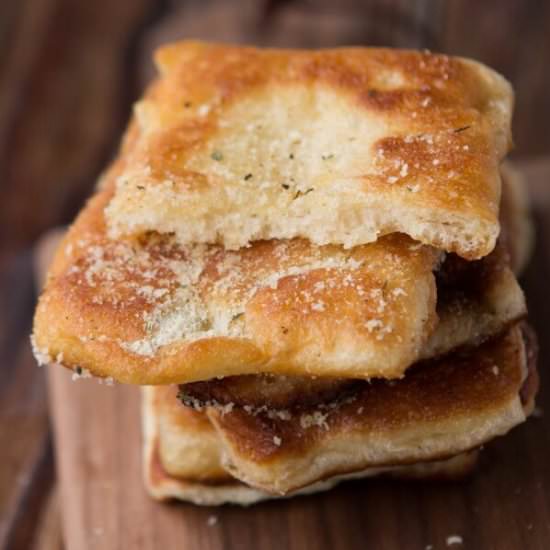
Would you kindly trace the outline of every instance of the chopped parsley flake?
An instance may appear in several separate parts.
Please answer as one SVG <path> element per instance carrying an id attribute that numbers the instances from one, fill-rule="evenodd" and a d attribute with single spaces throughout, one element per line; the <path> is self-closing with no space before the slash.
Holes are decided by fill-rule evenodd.
<path id="1" fill-rule="evenodd" d="M 303 192 L 299 190 L 296 193 L 293 199 L 296 199 L 302 196 L 304 196 L 313 191 L 315 190 L 312 188 L 310 188 Z"/>
<path id="2" fill-rule="evenodd" d="M 216 161 L 218 161 L 218 162 L 223 160 L 223 155 L 220 151 L 216 150 L 214 150 L 211 155 L 211 158 Z"/>

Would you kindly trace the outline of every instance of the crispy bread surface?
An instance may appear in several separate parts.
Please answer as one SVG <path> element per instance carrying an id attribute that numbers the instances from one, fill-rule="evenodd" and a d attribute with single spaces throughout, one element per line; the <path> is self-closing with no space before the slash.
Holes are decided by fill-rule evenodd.
<path id="1" fill-rule="evenodd" d="M 278 496 L 248 486 L 226 473 L 220 476 L 223 471 L 220 460 L 222 446 L 215 430 L 204 413 L 191 410 L 180 405 L 176 398 L 177 388 L 168 386 L 142 388 L 143 456 L 143 470 L 146 487 L 152 497 L 161 500 L 176 499 L 189 501 L 201 505 L 217 505 L 227 503 L 247 505 Z M 381 474 L 406 479 L 454 479 L 465 476 L 473 470 L 477 461 L 477 451 L 472 451 L 444 460 L 393 468 L 378 468 L 319 482 L 287 496 L 313 493 L 329 489 L 344 479 L 369 477 Z M 202 458 L 193 452 L 189 453 L 188 443 L 205 438 L 217 445 L 201 446 Z M 211 469 L 213 464 L 217 465 L 215 470 Z"/>
<path id="2" fill-rule="evenodd" d="M 369 48 L 348 48 L 316 51 L 274 50 L 184 41 L 158 50 L 156 58 L 161 75 L 135 107 L 135 134 L 125 167 L 117 179 L 116 192 L 106 211 L 112 237 L 155 231 L 175 234 L 181 243 L 220 243 L 233 250 L 258 240 L 304 238 L 318 245 L 341 244 L 347 248 L 376 240 L 383 235 L 400 231 L 421 242 L 474 260 L 490 253 L 499 233 L 498 213 L 500 194 L 499 164 L 509 147 L 513 97 L 510 85 L 497 73 L 475 61 L 422 52 Z"/>
<path id="3" fill-rule="evenodd" d="M 150 235 L 139 240 L 113 240 L 107 236 L 103 211 L 112 191 L 109 186 L 90 201 L 59 248 L 37 309 L 34 331 L 35 352 L 40 362 L 57 362 L 74 369 L 78 367 L 89 370 L 92 374 L 136 384 L 184 383 L 246 373 L 264 373 L 354 378 L 398 377 L 416 360 L 436 356 L 463 345 L 475 345 L 526 314 L 525 299 L 510 268 L 504 246 L 497 246 L 489 256 L 471 263 L 450 254 L 439 270 L 441 254 L 402 235 L 387 236 L 374 243 L 349 250 L 334 246 L 317 247 L 302 240 L 259 242 L 238 251 L 227 251 L 216 245 L 180 246 L 168 237 Z"/>
<path id="4" fill-rule="evenodd" d="M 209 379 L 215 376 L 264 372 L 350 376 L 354 377 L 399 376 L 415 361 L 437 322 L 434 271 L 441 254 L 400 234 L 386 236 L 377 242 L 347 250 L 337 246 L 316 247 L 303 240 L 258 242 L 238 251 L 228 251 L 216 245 L 180 246 L 168 237 L 149 235 L 138 242 L 109 239 L 102 211 L 111 194 L 107 189 L 92 199 L 69 232 L 58 251 L 36 313 L 34 339 L 36 355 L 73 368 L 79 366 L 98 376 L 110 376 L 120 381 L 141 384 L 167 384 Z"/>
<path id="5" fill-rule="evenodd" d="M 520 395 L 528 373 L 526 351 L 521 328 L 515 326 L 506 333 L 474 350 L 449 355 L 445 358 L 416 365 L 400 380 L 363 382 L 355 393 L 333 403 L 283 410 L 266 408 L 247 410 L 243 407 L 210 407 L 206 409 L 223 442 L 224 452 L 222 456 L 224 467 L 245 483 L 270 492 L 284 493 L 336 475 L 378 467 L 408 464 L 445 458 L 474 448 L 514 427 L 524 421 L 532 406 L 532 399 Z M 529 385 L 531 393 L 536 392 L 536 386 Z"/>

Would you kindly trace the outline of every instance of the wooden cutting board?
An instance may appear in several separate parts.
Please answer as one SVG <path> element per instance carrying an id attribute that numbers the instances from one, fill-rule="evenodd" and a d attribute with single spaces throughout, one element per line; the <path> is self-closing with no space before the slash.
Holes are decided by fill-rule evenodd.
<path id="1" fill-rule="evenodd" d="M 62 525 L 67 549 L 137 550 L 148 549 L 236 549 L 240 550 L 281 549 L 430 549 L 447 548 L 452 536 L 460 536 L 463 543 L 452 548 L 509 550 L 550 548 L 550 420 L 541 413 L 546 407 L 550 414 L 550 381 L 544 372 L 549 359 L 550 302 L 548 288 L 550 267 L 550 162 L 530 164 L 527 170 L 537 229 L 537 245 L 534 257 L 523 281 L 530 307 L 530 316 L 541 341 L 540 371 L 543 385 L 539 399 L 539 414 L 504 438 L 494 441 L 485 448 L 477 474 L 462 482 L 404 482 L 381 479 L 345 483 L 328 493 L 260 504 L 247 509 L 233 506 L 203 508 L 187 504 L 161 504 L 150 499 L 142 486 L 139 388 L 119 385 L 110 387 L 93 380 L 72 381 L 70 373 L 60 368 L 49 368 L 50 405 L 54 431 L 57 468 L 60 485 Z"/>

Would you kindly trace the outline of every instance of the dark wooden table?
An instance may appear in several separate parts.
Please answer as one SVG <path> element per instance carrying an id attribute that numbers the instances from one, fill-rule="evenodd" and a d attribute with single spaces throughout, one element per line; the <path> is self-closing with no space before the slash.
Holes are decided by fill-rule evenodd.
<path id="1" fill-rule="evenodd" d="M 532 317 L 541 337 L 541 372 L 545 384 L 550 318 L 547 283 L 550 278 L 550 196 L 545 186 L 550 174 L 544 155 L 550 154 L 550 103 L 547 98 L 550 87 L 550 2 L 514 0 L 387 1 L 255 1 L 97 0 L 82 3 L 73 0 L 5 0 L 0 6 L 0 547 L 19 549 L 58 549 L 62 547 L 44 371 L 35 368 L 28 340 L 36 293 L 33 277 L 33 247 L 40 235 L 49 228 L 69 222 L 92 189 L 97 176 L 112 155 L 134 100 L 152 72 L 149 53 L 157 43 L 184 36 L 275 45 L 314 46 L 357 43 L 420 47 L 475 57 L 492 65 L 512 80 L 517 90 L 516 149 L 514 155 L 530 173 L 538 231 L 537 252 L 524 279 Z M 405 497 L 407 490 L 394 486 L 395 514 L 389 528 L 409 530 L 412 517 L 420 514 L 424 523 L 437 522 L 446 509 L 461 510 L 460 524 L 476 525 L 476 548 L 550 548 L 550 424 L 545 417 L 535 420 L 495 447 L 506 451 L 487 454 L 504 460 L 505 477 L 485 473 L 485 486 L 490 497 L 481 510 L 474 499 L 462 507 L 441 498 L 437 506 L 404 508 L 405 503 L 422 502 L 421 492 L 417 500 Z M 326 548 L 356 548 L 373 525 L 334 541 L 338 516 L 326 511 L 316 519 L 326 534 Z M 550 405 L 549 383 L 544 386 L 539 403 Z M 489 540 L 483 536 L 497 532 L 494 526 L 502 526 L 502 537 Z M 371 500 L 380 493 L 381 482 L 375 482 Z M 225 547 L 236 548 L 235 537 L 228 537 Z M 403 541 L 402 548 L 417 548 Z M 338 498 L 346 499 L 345 487 Z"/>

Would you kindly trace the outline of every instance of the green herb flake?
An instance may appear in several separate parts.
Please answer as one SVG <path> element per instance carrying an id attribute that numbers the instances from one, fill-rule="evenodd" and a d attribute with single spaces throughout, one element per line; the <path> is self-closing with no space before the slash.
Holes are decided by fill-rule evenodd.
<path id="1" fill-rule="evenodd" d="M 303 192 L 299 190 L 296 193 L 293 198 L 293 200 L 294 200 L 302 196 L 304 196 L 308 194 L 313 191 L 314 191 L 314 188 L 310 188 Z"/>
<path id="2" fill-rule="evenodd" d="M 292 160 L 295 158 L 294 153 L 290 153 L 289 155 L 289 159 Z"/>
<path id="3" fill-rule="evenodd" d="M 330 160 L 334 158 L 334 154 L 326 154 L 328 155 L 323 155 L 321 156 L 322 160 Z"/>
<path id="4" fill-rule="evenodd" d="M 460 133 L 467 130 L 472 127 L 469 125 L 465 125 L 467 126 L 460 127 L 454 130 L 454 133 Z"/>
<path id="5" fill-rule="evenodd" d="M 211 158 L 214 160 L 219 162 L 223 160 L 223 154 L 218 150 L 214 150 L 211 155 Z"/>
<path id="6" fill-rule="evenodd" d="M 80 376 L 80 374 L 81 376 L 83 371 L 82 367 L 78 366 L 75 369 L 76 374 Z"/>
<path id="7" fill-rule="evenodd" d="M 251 173 L 249 173 L 244 176 L 244 180 L 246 181 L 250 180 L 253 176 L 253 174 Z"/>

